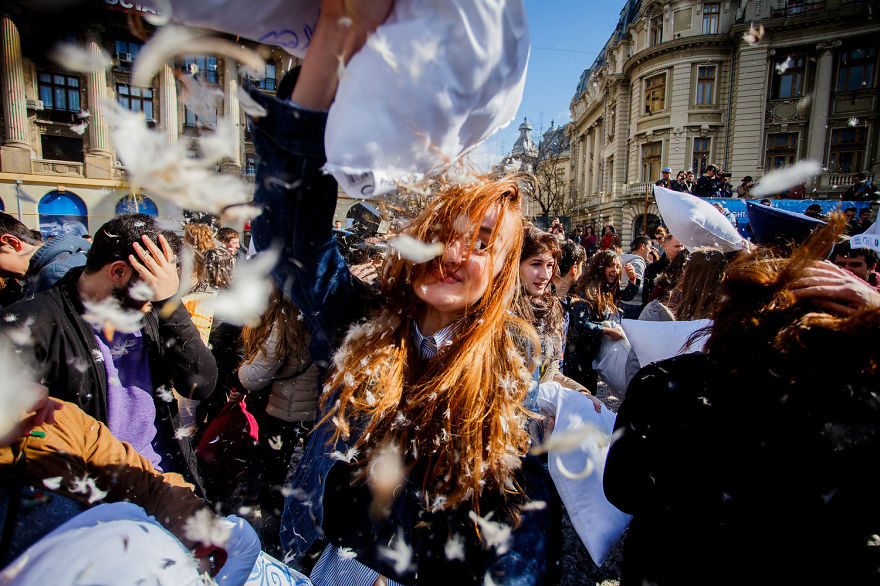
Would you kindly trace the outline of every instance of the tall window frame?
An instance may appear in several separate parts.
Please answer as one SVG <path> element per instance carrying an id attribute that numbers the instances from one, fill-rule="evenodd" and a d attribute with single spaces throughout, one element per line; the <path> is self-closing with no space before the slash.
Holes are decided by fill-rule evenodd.
<path id="1" fill-rule="evenodd" d="M 832 173 L 854 173 L 862 171 L 866 160 L 867 144 L 867 127 L 861 126 L 832 129 L 829 144 L 828 170 Z"/>
<path id="2" fill-rule="evenodd" d="M 662 153 L 662 141 L 645 142 L 641 146 L 641 182 L 653 182 L 659 179 L 659 175 L 661 167 Z"/>
<path id="3" fill-rule="evenodd" d="M 803 96 L 805 91 L 806 56 L 801 54 L 796 54 L 783 57 L 774 61 L 771 89 L 771 97 L 778 99 L 798 98 Z"/>
<path id="4" fill-rule="evenodd" d="M 275 63 L 267 63 L 265 67 L 264 78 L 260 80 L 252 79 L 251 82 L 256 88 L 266 91 L 275 91 L 277 88 L 276 73 L 277 69 Z"/>
<path id="5" fill-rule="evenodd" d="M 692 169 L 696 176 L 704 174 L 711 158 L 711 137 L 694 137 L 692 145 Z"/>
<path id="6" fill-rule="evenodd" d="M 717 65 L 711 65 L 707 66 L 698 66 L 695 91 L 695 105 L 714 105 L 716 102 L 715 95 L 717 72 Z"/>
<path id="7" fill-rule="evenodd" d="M 154 91 L 152 88 L 145 88 L 123 83 L 116 83 L 117 97 L 117 101 L 124 107 L 134 112 L 143 112 L 148 122 L 155 122 Z"/>
<path id="8" fill-rule="evenodd" d="M 665 101 L 666 93 L 666 81 L 667 73 L 663 72 L 645 78 L 644 83 L 644 92 L 645 114 L 649 115 L 660 112 L 666 109 Z"/>
<path id="9" fill-rule="evenodd" d="M 799 133 L 795 132 L 785 132 L 783 133 L 772 133 L 767 136 L 766 154 L 765 161 L 765 170 L 768 171 L 792 165 L 797 161 L 797 149 Z"/>
<path id="10" fill-rule="evenodd" d="M 137 58 L 142 47 L 142 43 L 119 40 L 115 40 L 115 56 L 118 66 L 125 69 L 130 69 L 133 63 Z"/>
<path id="11" fill-rule="evenodd" d="M 720 21 L 720 3 L 704 3 L 703 5 L 702 34 L 718 34 Z"/>
<path id="12" fill-rule="evenodd" d="M 43 110 L 62 114 L 69 113 L 78 113 L 82 111 L 81 91 L 83 82 L 79 76 L 65 73 L 44 71 L 40 71 L 37 76 L 38 82 L 38 93 L 43 104 Z"/>
<path id="13" fill-rule="evenodd" d="M 877 49 L 875 45 L 871 47 L 859 47 L 841 50 L 839 58 L 838 91 L 845 91 L 871 88 L 874 84 L 874 75 L 877 59 Z"/>
<path id="14" fill-rule="evenodd" d="M 663 41 L 663 19 L 662 14 L 649 19 L 649 46 L 653 47 L 662 43 Z"/>
<path id="15" fill-rule="evenodd" d="M 184 69 L 193 75 L 201 78 L 205 81 L 214 84 L 218 84 L 218 71 L 217 58 L 213 56 L 199 55 L 186 55 L 184 58 Z"/>

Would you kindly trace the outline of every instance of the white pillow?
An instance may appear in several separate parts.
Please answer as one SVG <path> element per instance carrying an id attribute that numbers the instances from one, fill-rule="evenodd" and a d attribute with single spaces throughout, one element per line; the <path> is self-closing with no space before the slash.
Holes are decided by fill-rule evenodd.
<path id="1" fill-rule="evenodd" d="M 680 354 L 701 351 L 708 336 L 698 337 L 686 350 L 685 345 L 693 333 L 714 323 L 708 319 L 688 321 L 653 321 L 622 319 L 621 324 L 631 345 L 637 356 L 641 367 L 657 361 L 664 360 Z"/>
<path id="2" fill-rule="evenodd" d="M 563 452 L 552 449 L 547 456 L 551 477 L 576 531 L 596 564 L 601 565 L 609 553 L 618 542 L 630 520 L 631 516 L 614 507 L 605 497 L 603 485 L 604 467 L 609 445 L 600 446 L 597 442 L 586 440 L 576 449 Z M 596 413 L 593 402 L 581 393 L 561 387 L 558 383 L 540 384 L 538 401 L 541 411 L 555 417 L 555 427 L 550 437 L 588 425 L 593 425 L 610 440 L 617 415 L 603 406 L 601 413 Z M 594 470 L 583 478 L 578 478 L 589 464 Z"/>
<path id="3" fill-rule="evenodd" d="M 325 137 L 327 169 L 351 197 L 373 197 L 396 189 L 395 181 L 415 180 L 441 172 L 513 119 L 521 101 L 529 52 L 529 32 L 523 0 L 398 0 L 389 16 L 358 54 L 352 58 L 341 80 L 334 103 L 330 110 Z"/>
<path id="4" fill-rule="evenodd" d="M 724 253 L 742 249 L 745 241 L 728 219 L 708 202 L 694 195 L 677 192 L 658 186 L 654 186 L 654 193 L 661 215 L 669 230 L 690 251 L 702 246 L 716 247 Z"/>

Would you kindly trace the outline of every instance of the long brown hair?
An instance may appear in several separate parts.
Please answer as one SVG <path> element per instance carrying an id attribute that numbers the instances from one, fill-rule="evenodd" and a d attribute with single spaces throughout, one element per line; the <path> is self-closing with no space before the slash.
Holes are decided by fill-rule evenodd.
<path id="1" fill-rule="evenodd" d="M 828 223 L 795 250 L 790 258 L 782 258 L 766 248 L 738 258 L 728 267 L 722 286 L 722 298 L 705 351 L 717 361 L 730 365 L 732 370 L 746 370 L 753 375 L 769 372 L 779 383 L 779 388 L 786 393 L 802 384 L 807 388 L 824 389 L 825 383 L 831 388 L 848 385 L 876 390 L 876 378 L 880 371 L 880 356 L 874 339 L 880 325 L 880 308 L 864 308 L 848 316 L 830 314 L 809 299 L 799 299 L 794 292 L 794 284 L 808 266 L 826 257 L 846 225 L 843 214 L 835 213 Z M 831 365 L 848 364 L 844 372 Z"/>
<path id="2" fill-rule="evenodd" d="M 514 310 L 517 315 L 533 325 L 544 342 L 542 346 L 542 362 L 547 362 L 555 356 L 561 356 L 563 351 L 562 344 L 563 313 L 561 302 L 550 290 L 549 285 L 542 296 L 531 296 L 522 283 L 520 294 Z M 551 234 L 543 231 L 530 224 L 523 226 L 523 244 L 519 260 L 520 264 L 533 256 L 550 253 L 555 260 L 554 275 L 558 275 L 558 263 L 562 252 L 559 240 Z"/>
<path id="3" fill-rule="evenodd" d="M 275 349 L 275 358 L 284 358 L 291 355 L 297 356 L 303 354 L 306 350 L 309 338 L 309 334 L 298 307 L 285 297 L 278 286 L 274 284 L 268 304 L 257 325 L 253 327 L 245 327 L 242 332 L 242 340 L 244 347 L 244 354 L 243 365 L 252 362 L 261 351 L 272 332 L 273 328 L 277 328 L 277 343 Z"/>
<path id="4" fill-rule="evenodd" d="M 523 236 L 518 224 L 521 213 L 521 195 L 516 179 L 508 178 L 472 186 L 457 185 L 437 196 L 407 230 L 407 234 L 422 241 L 449 244 L 462 240 L 469 254 L 487 254 L 490 272 L 500 251 L 498 237 L 504 224 L 510 225 L 510 242 L 499 274 L 492 276 L 484 295 L 465 310 L 454 345 L 441 349 L 435 358 L 424 364 L 412 340 L 411 327 L 424 304 L 416 295 L 411 284 L 428 271 L 444 269 L 439 259 L 419 264 L 393 254 L 387 258 L 380 274 L 384 306 L 365 322 L 352 327 L 334 358 L 322 402 L 331 409 L 321 424 L 336 425 L 332 441 L 347 437 L 355 423 L 360 433 L 355 446 L 367 455 L 360 465 L 362 477 L 373 457 L 388 445 L 400 450 L 408 467 L 418 459 L 424 466 L 423 490 L 426 500 L 432 495 L 443 495 L 447 506 L 454 506 L 479 495 L 484 485 L 503 491 L 520 491 L 512 482 L 512 473 L 529 447 L 529 437 L 524 424 L 530 413 L 523 405 L 535 359 L 529 356 L 525 365 L 522 340 L 536 350 L 539 343 L 531 326 L 509 312 L 518 288 L 518 260 Z M 486 250 L 478 252 L 474 250 L 483 216 L 494 206 L 499 206 L 499 218 Z M 327 389 L 338 389 L 335 405 L 327 405 L 333 395 Z"/>
<path id="5" fill-rule="evenodd" d="M 210 226 L 200 223 L 193 222 L 188 224 L 184 228 L 184 242 L 192 246 L 199 251 L 204 252 L 212 248 L 216 247 L 216 243 L 214 239 L 214 233 Z"/>
<path id="6" fill-rule="evenodd" d="M 590 311 L 590 318 L 595 319 L 603 319 L 607 316 L 618 312 L 618 301 L 620 297 L 620 272 L 613 283 L 608 284 L 605 275 L 605 268 L 611 266 L 616 260 L 619 264 L 619 258 L 616 252 L 612 250 L 600 250 L 592 258 L 587 269 L 576 284 L 575 289 L 582 298 L 586 301 Z"/>
<path id="7" fill-rule="evenodd" d="M 675 301 L 670 305 L 676 320 L 682 321 L 689 320 L 709 319 L 713 317 L 715 305 L 719 299 L 720 287 L 728 261 L 724 253 L 718 249 L 707 247 L 701 247 L 696 249 L 691 253 L 683 274 L 671 296 Z M 682 250 L 679 255 L 684 254 Z"/>

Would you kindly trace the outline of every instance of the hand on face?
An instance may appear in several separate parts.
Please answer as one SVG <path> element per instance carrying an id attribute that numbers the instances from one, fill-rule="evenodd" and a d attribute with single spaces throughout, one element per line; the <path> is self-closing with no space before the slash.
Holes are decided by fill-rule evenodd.
<path id="1" fill-rule="evenodd" d="M 826 261 L 816 261 L 802 273 L 801 277 L 792 282 L 792 291 L 797 298 L 811 300 L 817 305 L 830 312 L 838 315 L 847 316 L 852 314 L 859 310 L 871 307 L 880 307 L 880 294 L 866 282 L 849 272 Z"/>
<path id="2" fill-rule="evenodd" d="M 129 255 L 129 262 L 145 283 L 150 286 L 154 293 L 151 301 L 161 301 L 169 298 L 178 291 L 179 281 L 176 264 L 173 262 L 174 254 L 164 236 L 160 235 L 159 240 L 162 247 L 161 251 L 147 236 L 143 236 L 142 240 L 147 249 L 137 243 L 133 245 L 141 262 L 139 262 L 134 255 Z"/>

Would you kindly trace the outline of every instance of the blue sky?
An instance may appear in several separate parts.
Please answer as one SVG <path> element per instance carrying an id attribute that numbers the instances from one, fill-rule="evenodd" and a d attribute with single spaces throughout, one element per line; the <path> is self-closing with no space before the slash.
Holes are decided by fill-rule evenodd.
<path id="1" fill-rule="evenodd" d="M 483 144 L 473 158 L 477 165 L 482 166 L 487 158 L 493 163 L 509 152 L 518 135 L 518 128 L 525 115 L 533 128 L 532 135 L 537 140 L 539 135 L 549 127 L 551 120 L 560 125 L 570 121 L 569 106 L 581 74 L 585 68 L 589 67 L 610 36 L 625 0 L 525 0 L 532 45 L 523 100 L 515 119 L 508 127 L 499 131 Z"/>

